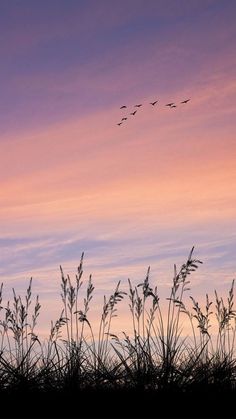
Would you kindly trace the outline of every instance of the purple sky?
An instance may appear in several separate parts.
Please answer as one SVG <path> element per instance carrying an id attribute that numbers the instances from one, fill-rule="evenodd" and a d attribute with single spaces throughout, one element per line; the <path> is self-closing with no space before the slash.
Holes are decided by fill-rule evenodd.
<path id="1" fill-rule="evenodd" d="M 193 291 L 201 298 L 216 287 L 224 294 L 235 274 L 236 226 L 235 222 L 236 200 L 235 194 L 236 174 L 235 164 L 236 58 L 236 2 L 229 0 L 154 0 L 99 1 L 47 0 L 1 0 L 0 5 L 0 129 L 0 176 L 1 182 L 0 203 L 0 274 L 5 286 L 5 299 L 9 298 L 12 286 L 23 292 L 31 275 L 43 302 L 54 306 L 44 316 L 45 330 L 51 317 L 55 318 L 60 311 L 59 300 L 59 264 L 63 265 L 66 272 L 75 273 L 81 254 L 85 250 L 85 275 L 93 274 L 99 297 L 109 292 L 120 279 L 126 288 L 127 277 L 139 283 L 150 264 L 153 283 L 159 282 L 161 294 L 165 295 L 173 274 L 173 264 L 184 262 L 192 246 L 196 245 L 196 256 L 205 262 L 193 279 Z M 133 118 L 130 113 L 138 102 L 144 105 Z M 169 109 L 164 105 L 172 100 L 177 104 L 177 109 Z M 129 119 L 120 127 L 116 124 L 126 113 Z M 186 106 L 179 103 L 186 98 L 192 98 Z M 159 103 L 153 108 L 149 103 L 157 99 Z M 118 109 L 124 104 L 128 106 L 127 112 Z"/>

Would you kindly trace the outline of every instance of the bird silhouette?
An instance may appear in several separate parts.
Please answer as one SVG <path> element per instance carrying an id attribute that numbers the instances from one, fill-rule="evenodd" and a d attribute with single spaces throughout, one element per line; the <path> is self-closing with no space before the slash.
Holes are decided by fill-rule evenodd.
<path id="1" fill-rule="evenodd" d="M 128 119 L 128 115 L 130 115 L 135 116 L 138 110 L 139 109 L 135 109 L 135 110 L 127 115 L 127 117 L 123 117 L 119 123 L 116 124 L 119 126 L 120 126 Z M 171 102 L 164 105 L 170 108 L 175 108 L 179 107 L 173 102 Z M 189 98 L 177 103 L 183 104 L 187 104 L 191 99 Z M 150 105 L 155 106 L 159 101 L 160 100 L 156 100 L 152 102 L 149 102 Z M 135 103 L 134 108 L 139 108 L 143 106 L 143 104 L 139 103 L 141 104 L 136 104 Z M 128 107 L 125 105 L 123 105 L 119 108 L 121 109 L 125 109 Z"/>

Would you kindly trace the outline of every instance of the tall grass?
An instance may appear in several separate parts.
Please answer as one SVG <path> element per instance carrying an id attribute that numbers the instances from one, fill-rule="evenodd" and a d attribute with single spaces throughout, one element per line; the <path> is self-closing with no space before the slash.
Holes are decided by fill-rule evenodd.
<path id="1" fill-rule="evenodd" d="M 128 291 L 121 290 L 119 281 L 110 297 L 104 297 L 98 330 L 94 330 L 89 316 L 89 312 L 94 292 L 94 287 L 91 274 L 84 289 L 83 270 L 83 253 L 74 280 L 61 269 L 61 294 L 62 310 L 57 320 L 51 323 L 48 339 L 42 343 L 37 333 L 37 323 L 41 307 L 38 296 L 32 301 L 32 278 L 30 281 L 24 297 L 18 296 L 13 288 L 13 301 L 3 304 L 3 283 L 0 288 L 0 388 L 10 391 L 14 389 L 24 388 L 45 391 L 49 389 L 59 390 L 65 389 L 117 388 L 126 389 L 130 388 L 160 390 L 198 388 L 202 386 L 233 389 L 236 383 L 236 363 L 235 350 L 236 312 L 234 308 L 234 280 L 231 286 L 226 300 L 219 296 L 215 290 L 214 301 L 207 294 L 204 308 L 199 304 L 195 298 L 186 296 L 190 286 L 190 275 L 196 271 L 202 262 L 193 257 L 193 247 L 187 260 L 179 269 L 175 266 L 170 293 L 164 309 L 158 294 L 158 288 L 150 284 L 150 266 L 143 281 L 134 286 L 128 278 Z M 117 314 L 119 304 L 123 299 L 128 302 L 132 332 L 129 336 L 125 330 L 116 335 L 112 329 L 113 319 Z M 191 333 L 187 337 L 183 330 L 183 326 L 189 322 Z M 211 334 L 213 326 L 217 331 Z"/>

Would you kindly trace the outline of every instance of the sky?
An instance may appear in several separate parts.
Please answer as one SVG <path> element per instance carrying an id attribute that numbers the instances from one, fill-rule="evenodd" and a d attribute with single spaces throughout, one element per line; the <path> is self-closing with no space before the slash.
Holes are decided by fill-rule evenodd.
<path id="1" fill-rule="evenodd" d="M 0 278 L 4 284 L 3 297 L 5 302 L 12 297 L 12 286 L 22 295 L 33 276 L 33 292 L 39 294 L 42 307 L 40 333 L 47 335 L 51 319 L 55 320 L 61 311 L 60 294 L 60 265 L 73 279 L 83 251 L 85 280 L 92 274 L 97 298 L 94 302 L 94 322 L 100 314 L 103 294 L 109 295 L 120 279 L 122 289 L 127 290 L 127 278 L 137 284 L 145 277 L 147 269 L 151 265 L 150 280 L 158 289 L 163 300 L 168 295 L 175 262 L 179 268 L 195 245 L 194 255 L 204 263 L 191 277 L 191 293 L 202 302 L 206 292 L 213 294 L 215 288 L 225 296 L 236 273 L 236 196 L 235 192 L 236 176 L 235 156 L 236 152 L 235 120 L 236 114 L 236 54 L 236 4 L 234 0 L 85 0 L 0 0 L 0 239 Z M 123 328 L 127 320 L 121 309 L 119 328 Z M 134 116 L 130 114 L 138 103 L 143 104 Z M 164 105 L 173 101 L 177 106 L 172 109 Z M 127 120 L 120 127 L 116 124 L 127 115 Z M 184 99 L 191 99 L 187 104 L 180 104 Z M 149 104 L 157 99 L 155 107 Z"/>

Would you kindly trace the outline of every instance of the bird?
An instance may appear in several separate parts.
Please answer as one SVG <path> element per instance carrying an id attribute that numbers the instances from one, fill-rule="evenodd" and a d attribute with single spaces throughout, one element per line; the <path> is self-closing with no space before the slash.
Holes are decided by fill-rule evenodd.
<path id="1" fill-rule="evenodd" d="M 157 100 L 155 101 L 150 103 L 153 107 L 158 101 Z"/>
<path id="2" fill-rule="evenodd" d="M 171 108 L 176 108 L 177 106 L 176 105 L 172 105 L 172 106 L 169 107 Z"/>
<path id="3" fill-rule="evenodd" d="M 137 112 L 137 110 L 133 111 L 135 112 L 133 112 L 129 114 L 134 116 Z"/>
<path id="4" fill-rule="evenodd" d="M 121 122 L 117 124 L 118 126 L 122 125 L 122 122 Z"/>
<path id="5" fill-rule="evenodd" d="M 133 107 L 141 107 L 142 105 L 143 104 L 138 104 Z"/>
<path id="6" fill-rule="evenodd" d="M 127 120 L 127 117 L 124 117 L 124 119 L 123 117 L 121 121 Z"/>
<path id="7" fill-rule="evenodd" d="M 175 103 L 170 103 L 166 104 L 166 106 L 172 107 L 174 104 Z"/>
<path id="8" fill-rule="evenodd" d="M 189 99 L 187 99 L 183 101 L 182 100 L 181 104 L 185 104 L 191 100 Z"/>
<path id="9" fill-rule="evenodd" d="M 124 109 L 128 107 L 126 105 L 122 105 L 120 108 L 120 109 Z"/>

